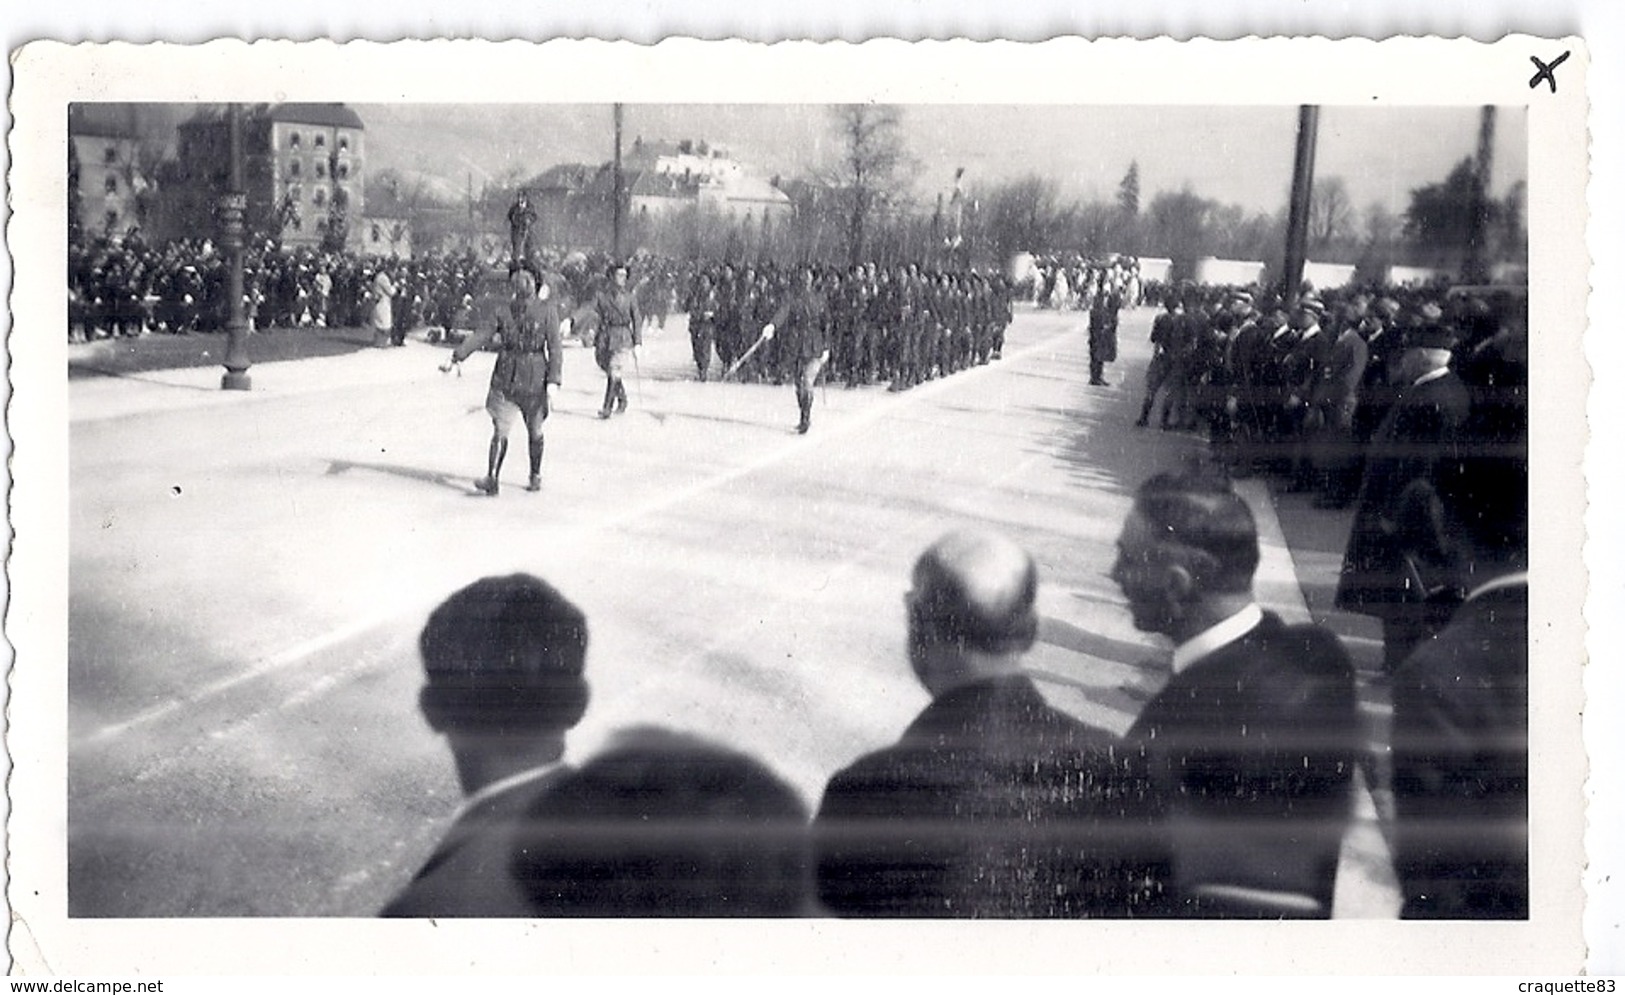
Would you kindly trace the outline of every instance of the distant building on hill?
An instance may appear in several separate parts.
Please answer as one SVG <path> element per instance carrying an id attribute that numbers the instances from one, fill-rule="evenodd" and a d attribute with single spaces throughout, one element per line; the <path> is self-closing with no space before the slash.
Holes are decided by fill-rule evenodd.
<path id="1" fill-rule="evenodd" d="M 692 205 L 707 205 L 730 219 L 775 220 L 792 213 L 791 198 L 768 181 L 751 176 L 726 148 L 692 140 L 647 142 L 639 137 L 627 159 L 631 214 L 651 218 Z"/>

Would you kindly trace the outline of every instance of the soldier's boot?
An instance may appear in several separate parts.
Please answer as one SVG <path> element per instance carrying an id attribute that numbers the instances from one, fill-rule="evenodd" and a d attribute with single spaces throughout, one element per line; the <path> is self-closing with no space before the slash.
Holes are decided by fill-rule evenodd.
<path id="1" fill-rule="evenodd" d="M 1147 397 L 1143 402 L 1141 413 L 1135 422 L 1135 426 L 1143 428 L 1148 426 L 1150 414 L 1154 406 L 1155 401 L 1155 397 Z"/>
<path id="2" fill-rule="evenodd" d="M 474 487 L 489 496 L 497 496 L 499 489 L 499 477 L 502 464 L 507 452 L 508 440 L 504 438 L 493 438 L 490 444 L 488 454 L 488 473 L 486 477 L 476 481 Z"/>
<path id="3" fill-rule="evenodd" d="M 798 397 L 798 403 L 800 410 L 800 419 L 797 426 L 797 434 L 805 434 L 809 431 L 812 405 L 812 398 L 808 396 L 803 398 Z"/>
<path id="4" fill-rule="evenodd" d="M 599 419 L 608 419 L 613 412 L 613 406 L 616 398 L 615 385 L 615 381 L 612 379 L 606 381 L 606 387 L 604 399 L 598 414 Z"/>
<path id="5" fill-rule="evenodd" d="M 544 450 L 544 439 L 540 437 L 534 437 L 529 440 L 529 466 L 530 472 L 526 490 L 537 493 L 541 488 L 541 479 L 540 472 Z"/>
<path id="6" fill-rule="evenodd" d="M 628 397 L 625 385 L 623 380 L 617 380 L 615 383 L 615 414 L 624 413 L 628 407 Z"/>

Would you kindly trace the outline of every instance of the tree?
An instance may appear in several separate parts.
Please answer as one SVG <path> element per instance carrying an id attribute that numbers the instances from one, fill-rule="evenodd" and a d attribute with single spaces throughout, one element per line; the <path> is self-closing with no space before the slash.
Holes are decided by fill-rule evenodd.
<path id="1" fill-rule="evenodd" d="M 1354 212 L 1345 182 L 1342 177 L 1331 176 L 1315 181 L 1310 198 L 1308 226 L 1308 236 L 1311 247 L 1316 251 L 1324 252 L 1335 243 L 1348 241 L 1354 235 Z"/>
<path id="2" fill-rule="evenodd" d="M 1130 165 L 1119 185 L 1117 199 L 1118 206 L 1128 217 L 1137 217 L 1140 207 L 1140 184 L 1137 160 L 1132 160 Z"/>
<path id="3" fill-rule="evenodd" d="M 1498 256 L 1502 259 L 1522 264 L 1526 263 L 1528 251 L 1527 244 L 1528 233 L 1525 218 L 1526 183 L 1521 180 L 1512 185 L 1506 196 L 1500 203 L 1498 210 L 1500 220 L 1496 248 Z"/>
<path id="4" fill-rule="evenodd" d="M 1161 192 L 1154 197 L 1147 210 L 1149 224 L 1148 248 L 1152 253 L 1179 260 L 1193 260 L 1209 252 L 1207 224 L 1210 212 L 1215 205 L 1210 201 L 1197 195 L 1188 185 L 1177 193 Z"/>
<path id="5" fill-rule="evenodd" d="M 1373 201 L 1364 211 L 1364 238 L 1369 245 L 1381 248 L 1389 248 L 1398 240 L 1402 231 L 1402 219 L 1380 201 Z"/>
<path id="6" fill-rule="evenodd" d="M 1469 253 L 1473 230 L 1488 231 L 1500 220 L 1503 205 L 1489 199 L 1483 191 L 1478 171 L 1472 156 L 1461 160 L 1443 181 L 1412 189 L 1404 223 L 1404 234 L 1436 264 L 1453 264 L 1462 261 Z"/>
<path id="7" fill-rule="evenodd" d="M 81 169 L 76 143 L 71 138 L 68 142 L 68 185 L 67 189 L 68 227 L 68 242 L 71 247 L 79 247 L 82 242 L 82 231 L 80 221 L 82 207 L 80 187 Z"/>
<path id="8" fill-rule="evenodd" d="M 1006 260 L 1019 251 L 1041 251 L 1050 247 L 1056 229 L 1058 188 L 1054 180 L 1030 174 L 1024 177 L 997 186 L 979 198 L 986 203 L 986 234 L 998 259 Z"/>
<path id="9" fill-rule="evenodd" d="M 835 172 L 834 185 L 846 198 L 846 237 L 849 261 L 856 263 L 864 260 L 866 242 L 877 211 L 888 203 L 899 200 L 905 172 L 911 164 L 905 149 L 901 132 L 902 114 L 899 108 L 883 105 L 853 104 L 834 107 L 833 114 L 841 143 L 841 158 Z"/>

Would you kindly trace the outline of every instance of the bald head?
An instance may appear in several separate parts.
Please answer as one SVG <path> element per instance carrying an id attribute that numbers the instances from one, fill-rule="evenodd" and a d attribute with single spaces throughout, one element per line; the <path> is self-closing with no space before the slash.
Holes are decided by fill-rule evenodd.
<path id="1" fill-rule="evenodd" d="M 920 557 L 915 566 L 911 621 L 917 631 L 916 642 L 951 645 L 961 651 L 970 650 L 985 654 L 1002 655 L 1024 652 L 1031 647 L 1037 628 L 1036 606 L 1037 570 L 1032 558 L 1020 547 L 1003 536 L 987 532 L 959 531 L 943 536 Z"/>

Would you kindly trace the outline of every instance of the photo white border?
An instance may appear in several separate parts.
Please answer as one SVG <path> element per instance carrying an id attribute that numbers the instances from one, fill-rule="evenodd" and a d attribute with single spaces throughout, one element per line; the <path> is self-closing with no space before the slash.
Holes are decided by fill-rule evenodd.
<path id="1" fill-rule="evenodd" d="M 924 973 L 978 971 L 1137 971 L 1448 974 L 1577 972 L 1585 959 L 1579 928 L 1583 765 L 1578 717 L 1585 704 L 1578 663 L 1583 658 L 1582 485 L 1588 377 L 1581 351 L 1589 277 L 1585 234 L 1587 48 L 1580 40 L 1513 37 L 1493 45 L 1423 39 L 1370 43 L 1309 39 L 1182 43 L 1059 39 L 1041 44 L 948 42 L 770 46 L 677 40 L 646 48 L 603 42 L 500 43 L 215 43 L 189 47 L 39 45 L 14 56 L 10 245 L 15 271 L 11 368 L 15 538 L 7 632 L 18 652 L 11 702 L 13 954 L 22 970 L 60 974 L 219 974 L 611 971 L 839 971 Z M 1535 660 L 1575 660 L 1572 680 L 1535 684 L 1530 705 L 1537 742 L 1565 761 L 1538 767 L 1531 799 L 1536 865 L 1535 918 L 1528 923 L 1455 926 L 1386 923 L 1274 924 L 1003 923 L 894 926 L 827 921 L 735 927 L 683 923 L 399 924 L 344 920 L 67 920 L 65 914 L 66 528 L 66 336 L 59 333 L 63 310 L 66 103 L 73 100 L 320 100 L 472 103 L 535 98 L 539 77 L 556 102 L 734 102 L 1064 103 L 1530 105 L 1530 262 L 1533 396 L 1531 468 L 1539 511 L 1532 516 Z M 1573 50 L 1556 96 L 1529 89 L 1530 54 L 1553 54 Z M 1552 866 L 1572 871 L 1562 884 Z"/>

